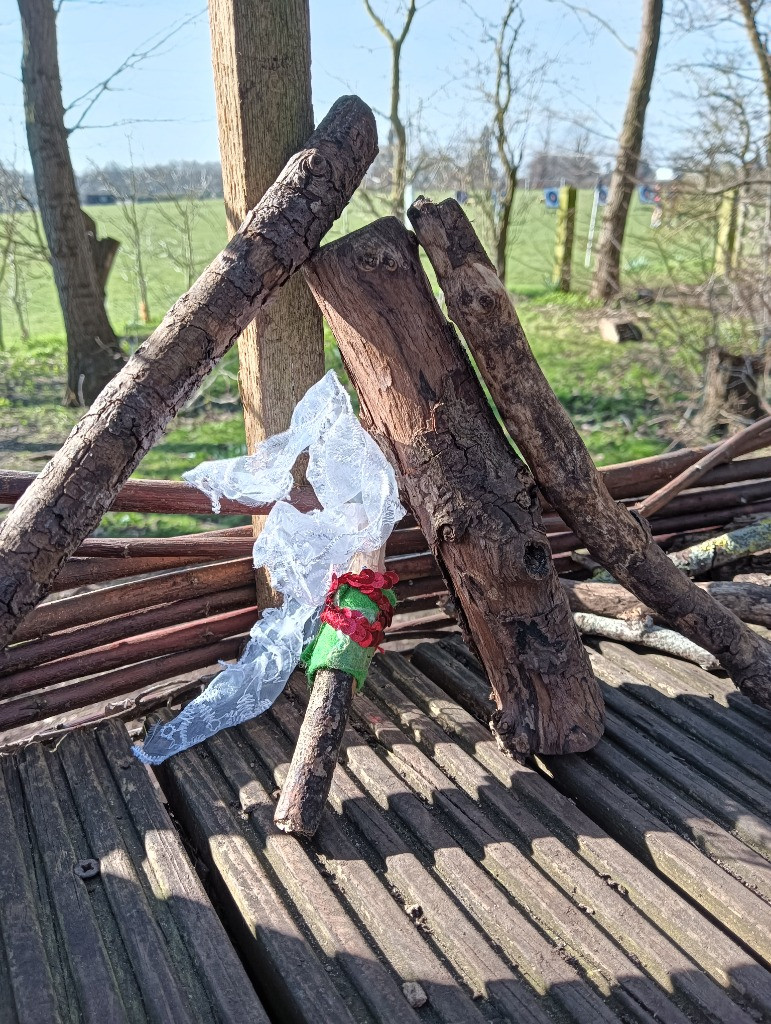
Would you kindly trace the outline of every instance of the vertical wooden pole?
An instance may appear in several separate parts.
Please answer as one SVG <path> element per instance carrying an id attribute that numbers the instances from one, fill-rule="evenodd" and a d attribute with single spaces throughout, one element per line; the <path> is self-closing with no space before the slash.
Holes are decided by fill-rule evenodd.
<path id="1" fill-rule="evenodd" d="M 730 274 L 734 265 L 734 254 L 736 239 L 738 192 L 735 188 L 723 193 L 718 212 L 718 228 L 716 244 L 714 269 L 717 276 L 726 276 Z"/>
<path id="2" fill-rule="evenodd" d="M 575 213 L 577 192 L 575 187 L 569 186 L 562 186 L 559 191 L 559 206 L 557 218 L 554 263 L 552 277 L 552 283 L 557 290 L 564 292 L 570 292 L 571 274 L 571 268 L 575 220 Z"/>
<path id="3" fill-rule="evenodd" d="M 299 149 L 313 128 L 310 71 L 309 0 L 209 0 L 214 78 L 225 203 L 230 236 L 236 231 L 248 211 L 258 202 L 293 153 Z M 261 312 L 239 339 L 239 386 L 243 404 L 247 447 L 250 454 L 264 438 L 287 429 L 294 407 L 307 389 L 324 375 L 323 319 L 302 276 L 295 276 L 267 311 Z M 276 602 L 264 579 L 258 575 L 258 602 L 262 605 Z M 253 518 L 255 536 L 259 533 L 265 518 Z"/>

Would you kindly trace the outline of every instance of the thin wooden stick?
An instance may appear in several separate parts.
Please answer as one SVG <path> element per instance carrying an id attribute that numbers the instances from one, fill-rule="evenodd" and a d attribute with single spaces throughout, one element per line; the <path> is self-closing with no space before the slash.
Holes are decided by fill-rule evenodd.
<path id="1" fill-rule="evenodd" d="M 34 667 L 81 652 L 87 652 L 116 642 L 171 626 L 196 622 L 227 611 L 253 606 L 255 597 L 253 585 L 221 592 L 209 593 L 203 596 L 175 602 L 139 612 L 131 612 L 39 640 L 8 646 L 0 655 L 0 677 Z"/>
<path id="2" fill-rule="evenodd" d="M 170 602 L 204 596 L 213 592 L 229 590 L 253 584 L 253 570 L 251 559 L 241 559 L 233 561 L 193 567 L 161 574 L 147 579 L 118 584 L 84 594 L 47 602 L 41 605 L 28 617 L 14 636 L 15 641 L 26 641 L 45 637 L 49 634 L 108 619 L 118 615 L 162 605 Z"/>
<path id="3" fill-rule="evenodd" d="M 249 634 L 244 634 L 144 661 L 38 693 L 26 694 L 0 704 L 0 730 L 15 728 L 103 700 L 110 699 L 144 686 L 190 671 L 216 666 L 219 661 L 233 659 L 238 656 Z"/>
<path id="4" fill-rule="evenodd" d="M 356 680 L 349 674 L 337 669 L 321 669 L 316 674 L 302 725 L 289 769 L 273 819 L 280 830 L 308 837 L 315 835 L 329 792 L 356 686 Z M 369 567 L 381 572 L 385 568 L 384 549 L 369 561 Z M 356 559 L 350 570 L 357 573 L 368 564 Z"/>
<path id="5" fill-rule="evenodd" d="M 648 619 L 627 621 L 580 612 L 574 614 L 574 619 L 579 629 L 583 634 L 592 635 L 648 647 L 693 662 L 706 670 L 713 670 L 720 667 L 718 660 L 705 649 L 690 641 L 675 631 L 657 626 Z"/>
<path id="6" fill-rule="evenodd" d="M 737 452 L 754 450 L 767 443 L 771 434 L 771 416 L 766 416 L 721 443 L 712 451 L 694 463 L 680 474 L 636 505 L 634 510 L 641 516 L 649 518 L 670 502 L 674 497 L 687 488 L 695 485 L 707 471 L 722 462 L 730 461 Z"/>
<path id="7" fill-rule="evenodd" d="M 243 633 L 252 627 L 259 614 L 259 608 L 253 606 L 219 614 L 193 622 L 167 627 L 100 647 L 83 654 L 73 655 L 38 667 L 13 674 L 0 679 L 0 699 L 43 689 L 65 681 L 167 654 L 209 644 L 214 640 Z"/>

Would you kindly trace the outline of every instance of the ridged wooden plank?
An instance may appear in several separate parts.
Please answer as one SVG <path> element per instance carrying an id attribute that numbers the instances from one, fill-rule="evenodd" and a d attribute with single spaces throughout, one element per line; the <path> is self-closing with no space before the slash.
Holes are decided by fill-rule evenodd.
<path id="1" fill-rule="evenodd" d="M 505 888 L 533 921 L 537 921 L 559 948 L 565 950 L 582 968 L 582 974 L 606 997 L 611 997 L 633 1016 L 649 1014 L 659 1020 L 684 1024 L 688 1019 L 621 949 L 596 927 L 589 915 L 557 889 L 511 841 L 508 835 L 428 757 L 415 746 L 404 742 L 404 732 L 365 697 L 357 703 L 354 719 L 388 751 L 387 764 L 427 803 L 437 807 L 459 832 L 463 848 Z M 379 696 L 388 697 L 388 684 L 383 682 L 377 691 Z"/>
<path id="2" fill-rule="evenodd" d="M 322 1020 L 331 1024 L 353 1024 L 354 1019 L 310 944 L 286 906 L 265 866 L 239 829 L 234 828 L 228 805 L 229 796 L 221 779 L 216 777 L 210 762 L 202 758 L 200 749 L 182 752 L 159 767 L 158 773 L 170 802 L 199 850 L 205 852 L 214 885 L 232 931 L 240 945 L 266 1008 L 280 1021 L 314 1022 Z"/>
<path id="3" fill-rule="evenodd" d="M 168 949 L 127 848 L 88 753 L 82 732 L 73 732 L 63 739 L 58 751 L 93 858 L 99 860 L 101 881 L 107 896 L 142 995 L 142 1000 L 151 1019 L 176 1024 L 194 1020 L 193 1009 L 177 979 Z"/>
<path id="4" fill-rule="evenodd" d="M 695 801 L 743 843 L 767 860 L 771 860 L 771 827 L 755 811 L 736 799 L 663 748 L 650 743 L 622 718 L 611 711 L 606 718 L 606 735 L 614 744 L 633 756 L 637 764 L 645 764 L 653 774 L 669 783 L 664 792 L 687 796 L 691 801 Z M 689 804 L 685 817 L 689 818 L 695 813 L 693 804 Z"/>
<path id="5" fill-rule="evenodd" d="M 6 880 L 24 874 L 30 897 L 19 901 L 14 913 L 26 915 L 14 936 L 13 951 L 26 952 L 23 992 L 39 1015 L 16 1013 L 19 1024 L 28 1022 L 162 1024 L 269 1024 L 250 983 L 187 858 L 147 771 L 132 757 L 126 730 L 114 722 L 103 730 L 110 756 L 105 756 L 93 730 L 80 730 L 65 737 L 53 753 L 33 744 L 20 755 L 0 759 L 0 820 L 11 818 L 0 859 L 18 862 Z M 81 867 L 91 872 L 80 878 Z"/>
<path id="6" fill-rule="evenodd" d="M 357 846 L 351 840 L 336 815 L 327 812 L 323 816 L 313 844 L 323 859 L 324 868 L 330 873 L 372 941 L 403 982 L 416 981 L 426 992 L 431 1010 L 444 1022 L 467 1021 L 471 1024 L 482 1024 L 483 1018 L 470 999 L 424 938 Z M 240 730 L 279 784 L 283 783 L 291 754 L 291 746 L 276 725 L 264 716 L 243 725 Z M 338 768 L 333 777 L 333 799 L 343 798 L 336 789 L 344 773 Z M 484 995 L 484 986 L 480 983 L 473 990 L 475 995 Z M 473 959 L 473 949 L 468 956 Z"/>
<path id="7" fill-rule="evenodd" d="M 716 773 L 719 782 L 734 789 L 738 786 L 737 795 L 744 794 L 745 798 L 751 793 L 760 803 L 761 807 L 771 808 L 771 786 L 769 782 L 771 759 L 745 742 L 740 736 L 734 735 L 727 741 L 726 730 L 680 702 L 667 696 L 655 687 L 642 682 L 630 672 L 613 665 L 606 660 L 602 669 L 604 683 L 616 690 L 621 701 L 640 727 L 646 729 L 655 740 L 657 733 L 667 740 L 665 746 L 676 743 L 678 752 L 691 763 Z"/>
<path id="8" fill-rule="evenodd" d="M 771 908 L 656 816 L 617 786 L 604 772 L 600 772 L 585 759 L 569 756 L 539 759 L 563 791 L 567 793 L 604 828 L 649 863 L 712 915 L 741 941 L 746 942 L 767 964 L 771 964 Z M 640 707 L 635 719 L 635 726 L 657 737 L 660 729 L 674 749 L 690 749 L 692 743 L 663 722 L 648 723 L 653 714 Z M 731 859 L 738 867 L 741 859 L 741 847 L 733 847 L 724 832 L 721 847 L 731 846 Z M 753 872 L 745 870 L 763 885 L 766 880 L 759 865 Z M 630 778 L 639 778 L 644 774 L 628 761 Z M 603 688 L 609 705 L 618 694 Z M 675 815 L 676 798 L 672 796 L 669 802 L 671 813 Z M 721 779 L 729 772 L 720 763 Z M 703 759 L 705 765 L 712 760 L 705 751 Z M 685 815 L 681 800 L 679 810 L 681 819 Z M 701 832 L 706 834 L 707 826 L 703 822 Z M 650 783 L 646 789 L 656 788 Z"/>
<path id="9" fill-rule="evenodd" d="M 401 895 L 406 907 L 417 908 L 422 923 L 459 974 L 470 986 L 475 997 L 486 997 L 501 1013 L 525 1024 L 545 1024 L 550 1018 L 509 964 L 494 950 L 482 931 L 478 929 L 425 867 L 412 848 L 391 825 L 387 817 L 351 777 L 339 769 L 334 776 L 329 799 L 334 809 L 352 823 L 378 855 L 389 882 Z M 300 713 L 287 702 L 274 706 L 272 715 L 293 741 L 299 731 Z"/>
<path id="10" fill-rule="evenodd" d="M 349 730 L 344 741 L 347 766 L 357 782 L 379 808 L 397 816 L 401 824 L 423 848 L 432 865 L 432 871 L 451 891 L 458 902 L 488 937 L 500 947 L 511 963 L 515 964 L 540 996 L 547 995 L 574 1019 L 615 1020 L 615 1015 L 581 977 L 574 967 L 561 958 L 555 946 L 542 936 L 533 924 L 475 862 L 447 831 L 437 816 L 432 814 L 356 731 Z M 394 854 L 383 851 L 390 861 Z"/>
<path id="11" fill-rule="evenodd" d="M 723 746 L 727 746 L 725 733 L 729 733 L 741 743 L 749 746 L 771 758 L 771 738 L 768 727 L 771 723 L 771 714 L 768 723 L 750 721 L 735 704 L 729 703 L 729 695 L 743 697 L 728 680 L 723 680 L 702 671 L 702 684 L 709 686 L 711 692 L 709 696 L 689 682 L 687 676 L 680 673 L 686 664 L 674 659 L 652 654 L 638 655 L 625 646 L 602 640 L 598 645 L 602 659 L 634 674 L 635 679 L 650 685 L 668 698 L 674 698 L 678 703 L 707 718 L 723 732 Z M 755 712 L 764 710 L 748 702 Z"/>
<path id="12" fill-rule="evenodd" d="M 528 802 L 546 828 L 565 841 L 585 861 L 620 890 L 643 913 L 742 1004 L 750 1004 L 761 1013 L 771 1017 L 771 973 L 752 955 L 618 842 L 605 829 L 536 772 L 505 757 L 480 721 L 486 719 L 488 704 L 485 684 L 449 653 L 459 649 L 449 640 L 433 644 L 422 644 L 414 651 L 413 660 L 419 671 L 409 666 L 399 672 L 398 686 L 493 775 L 500 784 Z M 456 693 L 475 709 L 477 720 L 453 699 Z M 382 659 L 390 666 L 402 664 L 402 659 L 387 655 Z M 466 652 L 466 658 L 473 663 L 474 658 Z"/>
<path id="13" fill-rule="evenodd" d="M 602 742 L 594 752 L 591 761 L 636 795 L 650 808 L 660 815 L 673 830 L 691 841 L 712 860 L 767 901 L 771 900 L 771 864 L 724 829 L 692 802 L 684 799 L 653 773 L 640 766 L 637 760 L 609 742 Z"/>
<path id="14" fill-rule="evenodd" d="M 0 1018 L 12 1024 L 60 1024 L 62 1018 L 59 1014 L 53 980 L 46 958 L 40 923 L 34 904 L 32 889 L 26 868 L 18 836 L 2 771 L 0 771 L 0 855 L 0 944 L 3 948 L 4 974 L 5 982 L 0 981 Z"/>
<path id="15" fill-rule="evenodd" d="M 456 744 L 396 686 L 389 682 L 379 669 L 373 669 L 367 683 L 375 697 L 411 736 L 472 800 L 478 801 L 485 813 L 482 826 L 489 834 L 495 819 L 502 821 L 536 865 L 573 900 L 585 922 L 574 925 L 574 916 L 564 913 L 564 925 L 552 925 L 578 959 L 598 967 L 597 955 L 605 958 L 605 970 L 618 987 L 663 1020 L 673 1013 L 668 994 L 671 989 L 679 1003 L 686 1001 L 707 1019 L 746 1019 L 720 988 L 616 890 L 575 855 L 564 842 L 549 833 L 518 795 L 502 787 L 488 771 Z M 521 883 L 528 873 L 520 857 L 515 864 L 504 864 L 501 852 L 511 850 L 493 830 L 494 840 L 476 838 L 481 847 L 481 862 L 509 887 Z M 541 887 L 534 886 L 535 895 L 525 896 L 531 913 L 545 921 L 548 911 L 534 909 L 546 899 L 555 905 L 551 915 L 557 914 L 560 903 L 550 896 L 541 876 Z M 441 787 L 434 785 L 431 799 L 445 803 L 452 788 L 445 780 Z M 419 785 L 427 776 L 425 764 L 414 776 Z M 662 987 L 658 988 L 642 976 L 638 964 Z M 471 815 L 474 804 L 462 803 L 463 812 Z M 622 953 L 605 938 L 606 931 L 618 944 Z M 593 927 L 595 921 L 603 931 Z"/>
<path id="16" fill-rule="evenodd" d="M 142 840 L 142 853 L 146 858 L 156 896 L 170 912 L 190 962 L 189 973 L 195 973 L 207 996 L 218 1024 L 267 1024 L 268 1018 L 249 982 L 236 952 L 228 940 L 225 931 L 184 851 L 181 841 L 146 770 L 129 753 L 125 729 L 115 721 L 98 727 L 97 739 L 129 815 Z M 161 924 L 168 938 L 168 928 Z"/>
<path id="17" fill-rule="evenodd" d="M 120 1024 L 130 1020 L 111 963 L 111 952 L 107 949 L 84 882 L 74 874 L 74 868 L 79 862 L 90 858 L 90 851 L 83 845 L 77 852 L 73 847 L 45 757 L 41 749 L 34 745 L 23 752 L 20 768 L 22 783 L 32 825 L 47 877 L 59 928 L 73 976 L 83 1019 L 90 1024 L 102 1024 L 106 1020 Z"/>
<path id="18" fill-rule="evenodd" d="M 242 750 L 232 730 L 218 735 L 208 742 L 208 748 L 238 798 L 242 816 L 247 816 L 256 835 L 254 840 L 260 845 L 288 896 L 303 911 L 303 916 L 326 955 L 343 969 L 376 1020 L 382 1024 L 417 1024 L 418 1018 L 391 976 L 374 954 L 299 841 L 279 830 L 274 823 L 275 802 L 246 759 L 249 749 Z"/>

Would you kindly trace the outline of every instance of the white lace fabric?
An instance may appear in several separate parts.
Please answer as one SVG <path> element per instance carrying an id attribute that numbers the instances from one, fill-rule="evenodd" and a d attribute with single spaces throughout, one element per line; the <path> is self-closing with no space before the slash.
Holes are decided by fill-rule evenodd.
<path id="1" fill-rule="evenodd" d="M 222 496 L 255 506 L 275 502 L 254 548 L 254 566 L 268 568 L 273 586 L 285 597 L 281 607 L 266 609 L 252 629 L 246 651 L 235 665 L 223 663 L 223 671 L 172 721 L 155 726 L 134 753 L 144 763 L 157 764 L 223 730 L 261 714 L 276 700 L 298 663 L 302 649 L 316 633 L 320 612 L 334 574 L 344 574 L 355 556 L 375 554 L 404 515 L 392 467 L 353 413 L 349 397 L 331 370 L 297 404 L 288 430 L 263 442 L 252 456 L 207 462 L 184 474 L 186 480 L 209 495 L 216 512 Z M 293 486 L 292 469 L 298 456 L 308 450 L 307 478 L 317 494 L 322 509 L 302 513 L 286 501 Z"/>

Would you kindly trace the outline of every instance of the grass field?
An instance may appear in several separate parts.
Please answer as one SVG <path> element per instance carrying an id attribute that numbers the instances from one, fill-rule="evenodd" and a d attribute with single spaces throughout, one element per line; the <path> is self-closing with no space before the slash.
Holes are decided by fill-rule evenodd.
<path id="1" fill-rule="evenodd" d="M 659 452 L 667 443 L 655 422 L 663 393 L 676 398 L 657 357 L 657 342 L 625 347 L 602 343 L 596 329 L 598 310 L 584 298 L 590 273 L 583 267 L 592 192 L 579 193 L 573 266 L 574 294 L 564 296 L 554 293 L 550 285 L 556 215 L 541 203 L 542 192 L 519 194 L 509 261 L 509 286 L 518 298 L 519 312 L 534 351 L 554 389 L 574 419 L 598 463 L 609 463 Z M 78 415 L 59 406 L 65 370 L 65 336 L 49 266 L 31 262 L 21 268 L 27 291 L 26 308 L 31 337 L 23 342 L 6 286 L 0 296 L 4 345 L 0 355 L 0 466 L 38 470 L 61 442 Z M 88 208 L 102 235 L 108 234 L 124 241 L 108 283 L 107 307 L 114 326 L 133 348 L 187 287 L 187 274 L 177 260 L 184 243 L 170 203 L 138 206 L 151 321 L 147 326 L 138 322 L 140 296 L 125 209 L 120 206 Z M 196 409 L 178 418 L 164 441 L 146 456 L 136 475 L 174 479 L 201 460 L 233 456 L 244 451 L 242 421 L 237 406 L 237 356 L 234 350 L 226 357 Z M 667 275 L 675 251 L 684 277 L 699 277 L 700 247 L 673 247 L 665 229 L 650 230 L 650 207 L 639 207 L 635 198 L 625 246 L 626 280 L 650 286 Z M 196 204 L 193 237 L 196 273 L 206 266 L 227 240 L 221 200 L 212 200 Z M 112 514 L 102 528 L 109 533 L 174 533 L 197 528 L 196 522 L 182 517 L 150 517 Z M 355 229 L 372 217 L 357 196 L 330 233 L 330 239 Z M 333 339 L 327 334 L 327 365 L 340 366 Z M 486 222 L 480 210 L 467 207 L 482 234 Z"/>

